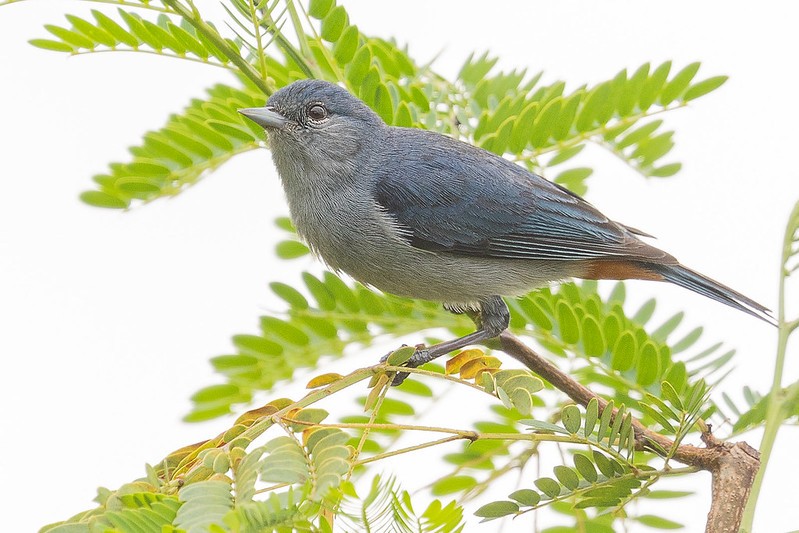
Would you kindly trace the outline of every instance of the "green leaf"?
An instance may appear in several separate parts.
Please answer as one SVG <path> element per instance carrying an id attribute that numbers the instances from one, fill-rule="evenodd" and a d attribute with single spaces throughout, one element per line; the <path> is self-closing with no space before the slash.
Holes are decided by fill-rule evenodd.
<path id="1" fill-rule="evenodd" d="M 611 478 L 615 476 L 615 470 L 610 460 L 603 454 L 596 450 L 592 451 L 594 462 L 601 473 L 606 477 Z"/>
<path id="2" fill-rule="evenodd" d="M 630 115 L 635 110 L 635 106 L 640 96 L 640 92 L 646 79 L 648 79 L 650 66 L 649 63 L 645 63 L 636 70 L 628 79 L 624 90 L 620 95 L 619 101 L 617 105 L 619 114 L 622 116 Z"/>
<path id="3" fill-rule="evenodd" d="M 667 61 L 659 66 L 654 70 L 649 78 L 645 80 L 639 98 L 639 109 L 645 111 L 655 102 L 668 76 L 671 66 L 671 61 Z"/>
<path id="4" fill-rule="evenodd" d="M 320 34 L 323 39 L 329 42 L 334 42 L 338 40 L 348 23 L 348 16 L 346 11 L 343 6 L 336 6 L 327 13 L 322 21 Z"/>
<path id="5" fill-rule="evenodd" d="M 546 103 L 538 114 L 537 114 L 534 123 L 530 140 L 533 147 L 542 147 L 547 145 L 552 133 L 553 128 L 557 122 L 559 114 L 561 110 L 562 102 L 562 98 L 555 98 Z"/>
<path id="6" fill-rule="evenodd" d="M 187 531 L 203 531 L 213 524 L 222 525 L 222 519 L 233 507 L 233 499 L 231 495 L 231 485 L 227 482 L 215 480 L 210 480 L 187 484 L 179 490 L 178 495 L 183 504 L 178 510 L 173 524 Z"/>
<path id="7" fill-rule="evenodd" d="M 671 520 L 653 515 L 642 515 L 635 518 L 638 522 L 646 526 L 658 529 L 680 529 L 684 527 L 682 524 L 672 521 Z"/>
<path id="8" fill-rule="evenodd" d="M 614 286 L 609 296 L 607 301 L 608 305 L 612 305 L 614 303 L 618 303 L 619 305 L 623 305 L 626 298 L 626 286 L 621 282 L 617 282 Z"/>
<path id="9" fill-rule="evenodd" d="M 564 407 L 561 412 L 561 416 L 564 427 L 572 434 L 576 434 L 580 429 L 582 421 L 579 408 L 575 405 L 571 404 Z"/>
<path id="10" fill-rule="evenodd" d="M 271 290 L 279 297 L 288 303 L 293 308 L 299 309 L 301 310 L 308 309 L 309 305 L 307 299 L 298 291 L 292 287 L 284 283 L 278 282 L 272 282 L 270 285 Z"/>
<path id="11" fill-rule="evenodd" d="M 338 305 L 351 312 L 357 313 L 360 309 L 357 297 L 351 288 L 339 277 L 328 271 L 323 274 L 324 283 L 334 297 Z"/>
<path id="12" fill-rule="evenodd" d="M 615 507 L 620 503 L 620 499 L 615 497 L 596 497 L 594 498 L 584 498 L 576 502 L 574 506 L 575 509 L 583 509 L 593 507 Z"/>
<path id="13" fill-rule="evenodd" d="M 128 203 L 122 199 L 100 191 L 88 191 L 81 193 L 80 200 L 89 205 L 96 207 L 119 209 L 124 209 L 128 207 Z"/>
<path id="14" fill-rule="evenodd" d="M 423 397 L 430 398 L 434 397 L 433 391 L 430 387 L 420 381 L 410 379 L 406 379 L 403 383 L 394 389 L 410 394 Z"/>
<path id="15" fill-rule="evenodd" d="M 603 325 L 603 333 L 608 344 L 608 347 L 611 348 L 611 354 L 615 352 L 613 349 L 618 341 L 621 329 L 621 320 L 616 314 L 610 314 L 605 317 Z"/>
<path id="16" fill-rule="evenodd" d="M 596 482 L 598 478 L 597 472 L 592 461 L 586 456 L 577 452 L 573 458 L 574 463 L 577 470 L 584 479 L 589 482 L 592 483 Z"/>
<path id="17" fill-rule="evenodd" d="M 261 319 L 261 328 L 266 336 L 277 337 L 279 341 L 299 346 L 307 346 L 310 341 L 309 336 L 297 327 L 282 319 L 270 316 L 263 316 Z"/>
<path id="18" fill-rule="evenodd" d="M 45 29 L 65 43 L 73 47 L 77 48 L 94 49 L 94 43 L 82 34 L 54 25 L 44 25 Z"/>
<path id="19" fill-rule="evenodd" d="M 587 315 L 582 318 L 582 340 L 585 354 L 590 357 L 604 355 L 606 348 L 604 337 L 598 321 L 593 316 Z"/>
<path id="20" fill-rule="evenodd" d="M 384 415 L 414 416 L 415 411 L 411 404 L 396 399 L 385 397 L 382 402 L 380 412 Z"/>
<path id="21" fill-rule="evenodd" d="M 531 427 L 535 430 L 555 433 L 560 434 L 568 434 L 568 431 L 566 431 L 560 426 L 544 421 L 535 420 L 531 419 L 524 419 L 519 421 L 519 423 Z"/>
<path id="22" fill-rule="evenodd" d="M 610 91 L 610 85 L 606 82 L 598 85 L 591 90 L 585 98 L 582 108 L 577 115 L 575 126 L 578 132 L 584 132 L 594 127 L 596 123 L 602 107 L 606 100 Z"/>
<path id="23" fill-rule="evenodd" d="M 555 177 L 554 181 L 559 184 L 565 186 L 577 194 L 584 194 L 587 188 L 584 182 L 593 173 L 593 169 L 586 167 L 578 167 L 580 168 L 569 169 L 560 173 Z"/>
<path id="24" fill-rule="evenodd" d="M 378 84 L 378 85 L 375 91 L 373 108 L 387 124 L 392 124 L 394 119 L 393 116 L 393 105 L 390 94 L 387 87 L 383 84 Z"/>
<path id="25" fill-rule="evenodd" d="M 310 251 L 306 245 L 298 241 L 289 240 L 279 242 L 276 246 L 275 252 L 278 257 L 286 260 L 293 259 L 304 256 L 310 253 Z"/>
<path id="26" fill-rule="evenodd" d="M 61 41 L 56 41 L 48 39 L 32 39 L 27 42 L 31 45 L 42 49 L 54 51 L 63 52 L 73 53 L 75 50 L 73 46 L 65 42 Z"/>
<path id="27" fill-rule="evenodd" d="M 576 115 L 584 94 L 584 90 L 578 90 L 564 101 L 557 122 L 553 127 L 552 136 L 557 141 L 562 141 L 566 139 L 571 135 L 574 134 L 573 127 Z"/>
<path id="28" fill-rule="evenodd" d="M 620 431 L 626 415 L 626 410 L 624 405 L 621 405 L 613 419 L 612 424 L 608 433 L 608 444 L 611 446 L 618 442 L 621 443 L 622 439 L 620 439 Z"/>
<path id="29" fill-rule="evenodd" d="M 257 357 L 266 355 L 271 356 L 280 355 L 283 351 L 283 347 L 279 344 L 271 340 L 259 336 L 242 334 L 243 335 L 236 335 L 232 337 L 233 344 L 243 353 Z"/>
<path id="30" fill-rule="evenodd" d="M 531 489 L 521 489 L 509 494 L 509 498 L 516 501 L 520 504 L 525 506 L 532 507 L 536 506 L 540 502 L 541 498 L 539 493 Z"/>
<path id="31" fill-rule="evenodd" d="M 545 477 L 538 479 L 534 482 L 538 489 L 540 490 L 550 498 L 554 498 L 560 495 L 561 488 L 557 481 L 551 478 Z"/>
<path id="32" fill-rule="evenodd" d="M 215 400 L 222 397 L 233 395 L 238 393 L 238 388 L 233 385 L 227 384 L 222 385 L 217 385 L 206 387 L 195 393 L 191 398 L 193 401 L 202 402 L 207 402 Z"/>
<path id="33" fill-rule="evenodd" d="M 727 81 L 728 76 L 715 76 L 699 82 L 693 85 L 686 90 L 682 98 L 686 102 L 690 101 L 705 95 L 717 89 Z"/>
<path id="34" fill-rule="evenodd" d="M 684 312 L 679 312 L 674 315 L 665 321 L 664 323 L 651 333 L 651 337 L 656 340 L 665 341 L 672 332 L 677 328 L 684 318 Z"/>
<path id="35" fill-rule="evenodd" d="M 674 354 L 681 352 L 693 346 L 696 342 L 701 336 L 703 332 L 703 327 L 699 326 L 691 331 L 678 341 L 670 343 L 672 352 Z"/>
<path id="36" fill-rule="evenodd" d="M 332 294 L 326 285 L 310 273 L 304 272 L 302 278 L 312 296 L 316 299 L 319 308 L 326 311 L 331 311 L 336 308 L 336 302 Z"/>
<path id="37" fill-rule="evenodd" d="M 688 491 L 682 491 L 660 490 L 654 490 L 647 493 L 646 496 L 647 498 L 656 499 L 663 499 L 680 498 L 689 496 L 694 494 L 694 492 Z"/>
<path id="38" fill-rule="evenodd" d="M 656 345 L 648 340 L 642 347 L 638 358 L 637 375 L 636 379 L 637 383 L 643 386 L 647 386 L 655 382 L 660 374 L 660 360 Z"/>
<path id="39" fill-rule="evenodd" d="M 413 117 L 411 110 L 409 106 L 405 101 L 401 101 L 398 106 L 394 118 L 394 125 L 402 127 L 412 127 L 414 122 Z"/>
<path id="40" fill-rule="evenodd" d="M 534 130 L 535 120 L 539 107 L 539 102 L 530 102 L 523 110 L 515 120 L 509 143 L 512 153 L 521 153 L 527 146 Z"/>
<path id="41" fill-rule="evenodd" d="M 595 427 L 598 417 L 598 401 L 596 398 L 592 398 L 587 405 L 586 410 L 584 425 L 584 435 L 587 437 L 591 436 Z"/>
<path id="42" fill-rule="evenodd" d="M 334 47 L 334 57 L 340 65 L 345 65 L 353 59 L 358 48 L 360 33 L 357 26 L 352 25 L 346 28 L 337 42 Z"/>
<path id="43" fill-rule="evenodd" d="M 659 423 L 665 430 L 671 433 L 677 433 L 675 428 L 668 419 L 664 416 L 657 410 L 651 406 L 640 401 L 638 407 L 644 414 L 649 416 Z"/>
<path id="44" fill-rule="evenodd" d="M 611 399 L 602 411 L 600 418 L 600 423 L 599 428 L 596 434 L 597 441 L 603 440 L 607 436 L 610 426 L 613 415 L 614 403 Z"/>
<path id="45" fill-rule="evenodd" d="M 357 87 L 360 86 L 369 71 L 371 63 L 371 53 L 368 47 L 362 45 L 355 54 L 351 62 L 348 66 L 346 75 L 348 80 L 353 87 Z"/>
<path id="46" fill-rule="evenodd" d="M 168 30 L 175 40 L 189 53 L 193 54 L 201 59 L 205 60 L 209 57 L 210 53 L 194 36 L 179 26 L 178 26 L 170 22 L 167 25 Z"/>
<path id="47" fill-rule="evenodd" d="M 579 144 L 556 152 L 554 156 L 548 161 L 547 165 L 550 167 L 555 166 L 564 162 L 576 156 L 585 148 L 586 144 Z"/>
<path id="48" fill-rule="evenodd" d="M 565 487 L 570 490 L 575 490 L 579 484 L 579 479 L 575 471 L 568 467 L 561 465 L 554 466 L 554 473 L 559 482 Z"/>
<path id="49" fill-rule="evenodd" d="M 613 353 L 611 365 L 613 369 L 624 372 L 632 368 L 634 364 L 637 351 L 637 343 L 634 335 L 628 331 L 624 331 L 619 337 L 613 349 Z"/>
<path id="50" fill-rule="evenodd" d="M 433 484 L 431 488 L 431 491 L 434 496 L 441 496 L 466 491 L 477 485 L 477 481 L 473 476 L 460 475 L 444 477 Z"/>
<path id="51" fill-rule="evenodd" d="M 137 14 L 118 9 L 118 12 L 128 26 L 131 32 L 137 39 L 137 40 L 146 44 L 155 50 L 160 51 L 163 47 L 159 41 L 149 32 L 143 23 L 141 17 Z"/>
<path id="52" fill-rule="evenodd" d="M 120 43 L 132 48 L 136 48 L 140 43 L 138 39 L 130 33 L 121 27 L 118 23 L 101 12 L 96 10 L 90 11 L 97 22 L 99 28 L 101 28 L 111 35 Z"/>
<path id="53" fill-rule="evenodd" d="M 386 363 L 391 366 L 399 366 L 403 364 L 409 360 L 416 352 L 416 348 L 413 346 L 404 346 L 389 354 L 388 358 L 386 359 Z"/>
<path id="54" fill-rule="evenodd" d="M 461 68 L 460 72 L 458 73 L 457 78 L 462 80 L 469 85 L 475 85 L 485 77 L 494 66 L 499 58 L 489 58 L 487 51 L 480 57 L 475 60 L 473 52 L 469 57 Z"/>
<path id="55" fill-rule="evenodd" d="M 533 402 L 532 395 L 526 390 L 522 388 L 518 388 L 511 391 L 508 395 L 514 407 L 523 415 L 530 416 L 532 412 Z"/>
<path id="56" fill-rule="evenodd" d="M 679 395 L 671 384 L 671 383 L 665 381 L 661 383 L 661 393 L 663 397 L 668 401 L 676 408 L 680 410 L 685 410 L 685 407 Z"/>
<path id="57" fill-rule="evenodd" d="M 510 501 L 495 501 L 482 506 L 475 512 L 476 516 L 488 519 L 494 519 L 517 513 L 519 510 L 518 504 Z"/>
<path id="58" fill-rule="evenodd" d="M 688 86 L 690 82 L 695 76 L 700 66 L 699 61 L 688 65 L 675 75 L 664 87 L 660 95 L 659 100 L 660 105 L 666 106 L 680 96 Z"/>
<path id="59" fill-rule="evenodd" d="M 557 315 L 561 338 L 565 343 L 572 344 L 576 343 L 580 338 L 580 331 L 576 315 L 573 309 L 564 301 L 559 301 L 557 305 Z"/>
<path id="60" fill-rule="evenodd" d="M 631 131 L 625 135 L 621 139 L 616 141 L 616 147 L 620 150 L 634 145 L 650 137 L 662 124 L 662 120 L 655 120 L 645 124 Z"/>
<path id="61" fill-rule="evenodd" d="M 646 324 L 654 313 L 656 306 L 656 301 L 653 297 L 645 302 L 633 316 L 632 320 L 642 325 Z"/>
<path id="62" fill-rule="evenodd" d="M 680 361 L 671 365 L 667 372 L 663 376 L 664 381 L 668 381 L 678 393 L 683 390 L 687 382 L 687 371 L 684 363 Z"/>
<path id="63" fill-rule="evenodd" d="M 680 163 L 672 163 L 670 164 L 666 164 L 659 167 L 654 168 L 650 171 L 649 171 L 648 175 L 652 177 L 669 177 L 674 175 L 681 170 L 682 164 Z"/>
<path id="64" fill-rule="evenodd" d="M 335 4 L 335 0 L 310 0 L 308 6 L 308 14 L 312 17 L 321 20 L 328 14 Z"/>
<path id="65" fill-rule="evenodd" d="M 628 443 L 633 444 L 630 448 L 631 452 L 634 445 L 634 434 L 632 434 L 632 415 L 628 412 L 623 419 L 619 433 L 618 450 L 619 452 L 628 447 Z"/>

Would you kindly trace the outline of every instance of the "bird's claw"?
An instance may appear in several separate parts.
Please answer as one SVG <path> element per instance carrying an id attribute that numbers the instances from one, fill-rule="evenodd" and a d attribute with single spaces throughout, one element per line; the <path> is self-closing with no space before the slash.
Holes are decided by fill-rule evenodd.
<path id="1" fill-rule="evenodd" d="M 424 345 L 418 345 L 414 353 L 402 366 L 410 368 L 415 368 L 424 364 L 432 360 L 430 353 L 427 349 L 422 347 Z M 409 372 L 397 372 L 391 383 L 392 386 L 397 386 L 403 383 L 404 381 L 410 374 Z M 381 363 L 385 363 L 389 356 L 394 352 L 390 352 L 382 357 L 380 361 Z"/>

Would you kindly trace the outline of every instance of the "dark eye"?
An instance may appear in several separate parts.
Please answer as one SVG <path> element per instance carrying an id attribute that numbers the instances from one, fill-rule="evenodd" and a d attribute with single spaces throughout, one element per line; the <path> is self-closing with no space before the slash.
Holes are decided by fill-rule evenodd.
<path id="1" fill-rule="evenodd" d="M 316 121 L 320 121 L 327 118 L 328 114 L 327 110 L 323 105 L 319 104 L 315 104 L 310 106 L 308 110 L 308 115 L 311 119 Z"/>

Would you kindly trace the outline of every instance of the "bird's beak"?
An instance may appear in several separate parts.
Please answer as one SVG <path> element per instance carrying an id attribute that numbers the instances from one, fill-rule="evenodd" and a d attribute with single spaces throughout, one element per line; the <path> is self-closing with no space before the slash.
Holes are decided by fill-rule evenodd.
<path id="1" fill-rule="evenodd" d="M 264 128 L 282 129 L 289 120 L 272 108 L 272 107 L 249 108 L 239 109 L 238 112 Z"/>

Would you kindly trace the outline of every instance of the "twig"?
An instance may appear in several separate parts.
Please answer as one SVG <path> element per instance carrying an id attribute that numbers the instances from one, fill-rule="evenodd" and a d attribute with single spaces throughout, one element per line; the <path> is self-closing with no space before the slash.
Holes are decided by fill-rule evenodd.
<path id="1" fill-rule="evenodd" d="M 673 459 L 687 465 L 708 471 L 712 474 L 712 500 L 705 532 L 710 533 L 737 533 L 740 526 L 743 510 L 750 494 L 753 482 L 760 465 L 759 453 L 745 442 L 729 443 L 715 439 L 709 430 L 701 435 L 706 447 L 702 448 L 689 445 L 676 446 L 672 440 L 649 429 L 633 418 L 632 423 L 638 448 L 656 451 L 674 449 Z M 600 409 L 604 409 L 608 403 L 535 352 L 510 332 L 506 331 L 499 336 L 502 350 L 522 363 L 556 388 L 563 392 L 577 403 L 586 406 L 592 398 L 598 401 Z"/>

